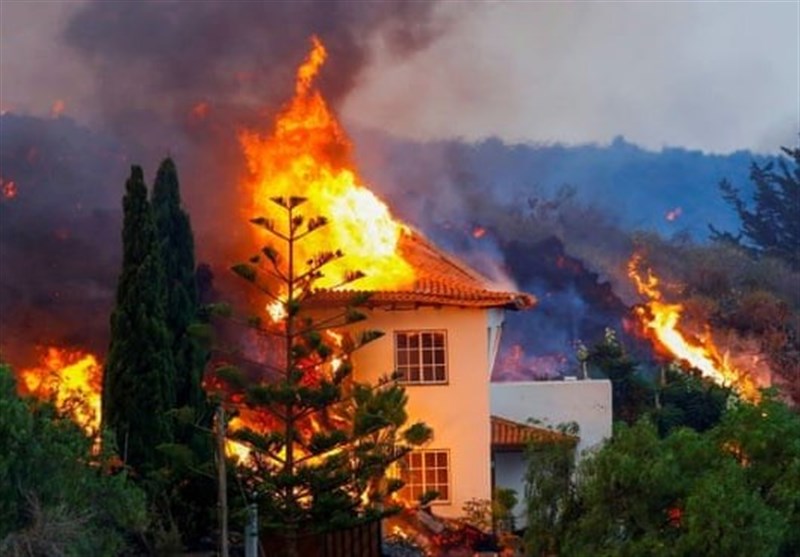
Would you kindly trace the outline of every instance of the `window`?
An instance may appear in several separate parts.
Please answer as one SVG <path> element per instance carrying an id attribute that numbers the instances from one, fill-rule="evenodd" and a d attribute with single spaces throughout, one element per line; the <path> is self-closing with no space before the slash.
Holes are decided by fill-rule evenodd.
<path id="1" fill-rule="evenodd" d="M 440 495 L 435 501 L 449 502 L 451 493 L 449 476 L 450 464 L 450 456 L 448 450 L 416 450 L 409 453 L 405 456 L 400 467 L 400 478 L 406 483 L 400 492 L 401 497 L 407 501 L 417 501 L 420 496 L 429 491 L 435 491 Z"/>
<path id="2" fill-rule="evenodd" d="M 400 380 L 405 383 L 447 383 L 446 346 L 446 331 L 397 331 L 395 335 L 395 367 L 400 376 Z"/>

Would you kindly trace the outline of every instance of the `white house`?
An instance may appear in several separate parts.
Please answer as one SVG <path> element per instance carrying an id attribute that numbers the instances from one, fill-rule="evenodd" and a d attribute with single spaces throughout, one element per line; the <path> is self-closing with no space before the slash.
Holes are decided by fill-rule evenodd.
<path id="1" fill-rule="evenodd" d="M 490 376 L 498 351 L 505 310 L 526 310 L 534 305 L 535 299 L 529 294 L 493 290 L 486 280 L 461 262 L 439 250 L 419 234 L 412 233 L 403 235 L 398 248 L 417 274 L 413 287 L 371 292 L 365 311 L 368 316 L 366 327 L 383 331 L 386 335 L 353 354 L 356 379 L 373 382 L 396 370 L 402 375 L 408 396 L 407 410 L 411 420 L 422 420 L 434 429 L 434 439 L 424 448 L 408 456 L 405 495 L 411 502 L 427 490 L 436 490 L 440 496 L 433 504 L 436 514 L 454 517 L 462 515 L 463 504 L 472 499 L 490 499 L 494 485 L 515 487 L 521 493 L 521 467 L 505 467 L 505 453 L 515 454 L 517 459 L 529 439 L 553 434 L 548 430 L 525 424 L 530 417 L 548 418 L 553 425 L 562 421 L 583 420 L 571 411 L 578 406 L 569 403 L 566 410 L 559 408 L 559 388 L 550 396 L 531 397 L 530 393 L 518 398 L 502 395 L 512 384 L 499 385 L 496 397 Z M 317 291 L 313 299 L 325 307 L 348 303 L 358 291 Z M 493 446 L 502 460 L 493 475 Z M 521 385 L 525 394 L 533 391 L 526 385 Z M 570 396 L 582 394 L 575 390 Z M 608 404 L 610 429 L 610 398 Z"/>
<path id="2" fill-rule="evenodd" d="M 578 457 L 599 447 L 612 433 L 612 410 L 611 383 L 607 380 L 585 380 L 514 382 L 492 383 L 490 389 L 491 397 L 490 408 L 496 419 L 510 420 L 514 423 L 525 423 L 532 419 L 541 423 L 543 427 L 553 428 L 563 423 L 574 422 L 578 427 L 578 436 L 576 449 Z M 496 487 L 514 489 L 519 495 L 519 503 L 513 511 L 519 526 L 523 525 L 525 508 L 523 500 L 525 471 L 527 467 L 522 446 L 509 443 L 502 445 L 496 443 L 493 462 Z"/>
<path id="3" fill-rule="evenodd" d="M 368 314 L 367 327 L 383 331 L 386 335 L 353 354 L 356 379 L 374 381 L 396 370 L 402 374 L 408 397 L 407 411 L 411 420 L 422 420 L 434 429 L 434 438 L 425 448 L 408 456 L 405 495 L 412 501 L 427 490 L 439 491 L 439 499 L 434 503 L 436 512 L 444 516 L 459 516 L 464 503 L 474 498 L 490 500 L 492 491 L 490 405 L 489 387 L 492 368 L 498 350 L 504 311 L 528 308 L 534 304 L 533 296 L 515 292 L 501 292 L 490 289 L 486 280 L 455 259 L 443 253 L 417 233 L 403 235 L 398 248 L 415 271 L 416 279 L 412 287 L 400 290 L 372 291 L 364 311 Z M 314 302 L 333 305 L 351 300 L 355 291 L 318 291 Z"/>

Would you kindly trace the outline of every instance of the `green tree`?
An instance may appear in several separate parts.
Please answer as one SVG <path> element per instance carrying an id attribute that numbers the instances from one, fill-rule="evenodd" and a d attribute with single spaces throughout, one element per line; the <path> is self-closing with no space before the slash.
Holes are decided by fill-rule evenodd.
<path id="1" fill-rule="evenodd" d="M 740 244 L 742 235 L 745 240 L 744 244 L 756 253 L 775 257 L 786 262 L 795 270 L 800 270 L 800 148 L 790 148 L 782 147 L 782 151 L 789 158 L 782 157 L 776 162 L 770 162 L 760 166 L 754 162 L 751 167 L 750 177 L 755 189 L 753 193 L 753 208 L 749 208 L 738 189 L 727 180 L 723 180 L 720 185 L 723 196 L 734 209 L 741 220 L 742 227 L 739 236 L 735 237 L 729 233 L 723 233 L 711 227 L 713 239 L 728 241 Z"/>
<path id="2" fill-rule="evenodd" d="M 177 168 L 171 158 L 166 158 L 159 167 L 152 191 L 152 206 L 161 247 L 167 291 L 166 320 L 167 326 L 172 335 L 172 350 L 176 373 L 175 380 L 175 402 L 177 408 L 189 407 L 199 414 L 205 412 L 205 394 L 201 385 L 203 368 L 206 362 L 207 354 L 192 335 L 190 327 L 198 321 L 198 297 L 195 273 L 195 260 L 194 239 L 189 216 L 182 206 Z"/>
<path id="3" fill-rule="evenodd" d="M 225 365 L 216 368 L 216 377 L 227 386 L 228 404 L 241 399 L 240 412 L 250 414 L 250 425 L 259 421 L 264 427 L 231 428 L 230 438 L 253 449 L 251 461 L 239 471 L 257 504 L 265 527 L 286 537 L 285 554 L 294 557 L 298 556 L 297 537 L 300 533 L 335 528 L 380 516 L 395 509 L 388 503 L 387 496 L 402 487 L 402 481 L 385 479 L 387 468 L 410 450 L 412 446 L 429 440 L 432 431 L 420 422 L 406 427 L 406 394 L 402 388 L 389 378 L 375 385 L 356 382 L 352 376 L 351 353 L 382 335 L 371 330 L 356 331 L 353 326 L 367 317 L 355 308 L 364 299 L 354 300 L 346 307 L 319 309 L 315 314 L 310 307 L 314 284 L 329 263 L 344 256 L 340 251 L 324 251 L 305 261 L 295 261 L 296 246 L 328 223 L 324 217 L 306 217 L 298 211 L 305 199 L 294 197 L 271 199 L 286 218 L 277 221 L 259 216 L 251 222 L 265 231 L 279 246 L 268 245 L 246 263 L 233 266 L 234 272 L 259 290 L 283 316 L 276 320 L 256 318 L 249 320 L 250 329 L 265 343 L 266 357 L 248 370 L 241 357 L 229 353 L 228 363 L 242 362 L 237 366 Z M 363 276 L 356 270 L 343 277 L 342 284 L 348 284 Z"/>
<path id="4" fill-rule="evenodd" d="M 118 282 L 115 307 L 111 317 L 111 339 L 107 361 L 104 370 L 102 414 L 104 425 L 112 431 L 126 463 L 143 473 L 156 469 L 162 462 L 156 447 L 173 440 L 171 419 L 168 412 L 175 407 L 174 369 L 169 332 L 166 321 L 167 298 L 161 252 L 156 228 L 141 167 L 133 166 L 122 205 L 124 209 L 122 271 Z"/>
<path id="5" fill-rule="evenodd" d="M 683 428 L 675 429 L 662 438 L 654 424 L 644 419 L 631 426 L 620 424 L 613 438 L 604 448 L 581 463 L 577 476 L 576 513 L 566 525 L 561 552 L 566 555 L 631 556 L 646 555 L 683 557 L 692 555 L 725 556 L 796 556 L 799 547 L 800 493 L 800 416 L 769 395 L 758 405 L 740 403 L 728 410 L 716 426 L 704 432 Z"/>
<path id="6" fill-rule="evenodd" d="M 612 385 L 612 405 L 613 419 L 633 423 L 645 412 L 651 408 L 654 394 L 652 389 L 637 373 L 638 364 L 627 355 L 613 330 L 608 328 L 602 341 L 590 349 L 580 358 L 585 360 L 590 370 L 597 371 L 610 380 Z"/>
<path id="7" fill-rule="evenodd" d="M 526 460 L 525 487 L 526 515 L 525 545 L 527 554 L 536 557 L 545 557 L 559 554 L 560 546 L 566 526 L 575 512 L 574 474 L 575 468 L 575 444 L 577 429 L 575 423 L 560 427 L 560 431 L 574 437 L 566 437 L 562 440 L 534 442 L 527 447 L 525 455 Z"/>
<path id="8" fill-rule="evenodd" d="M 82 555 L 113 556 L 120 555 L 133 537 L 142 534 L 147 524 L 144 494 L 122 473 L 112 475 L 107 472 L 114 457 L 109 447 L 114 444 L 106 440 L 98 454 L 93 454 L 94 441 L 64 414 L 59 414 L 53 405 L 32 400 L 23 400 L 17 396 L 13 376 L 9 368 L 0 363 L 0 554 L 39 557 L 58 555 Z"/>

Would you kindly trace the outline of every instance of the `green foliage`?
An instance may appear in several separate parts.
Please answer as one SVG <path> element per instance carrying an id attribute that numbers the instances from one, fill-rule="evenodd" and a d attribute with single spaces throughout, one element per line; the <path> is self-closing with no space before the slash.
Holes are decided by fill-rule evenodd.
<path id="1" fill-rule="evenodd" d="M 525 498 L 527 505 L 527 526 L 524 539 L 527 553 L 532 556 L 548 556 L 558 553 L 565 527 L 574 512 L 574 488 L 572 480 L 575 464 L 575 445 L 568 442 L 536 442 L 530 444 L 526 450 Z"/>
<path id="2" fill-rule="evenodd" d="M 754 187 L 752 209 L 749 208 L 738 190 L 727 180 L 721 181 L 720 188 L 725 199 L 735 210 L 741 220 L 742 228 L 739 236 L 735 237 L 728 233 L 721 233 L 712 227 L 712 238 L 737 244 L 741 244 L 741 236 L 746 239 L 745 245 L 753 250 L 756 254 L 772 256 L 785 261 L 795 270 L 800 271 L 800 148 L 781 148 L 789 159 L 781 158 L 777 164 L 770 162 L 762 166 L 752 163 L 750 177 Z"/>
<path id="3" fill-rule="evenodd" d="M 167 412 L 175 406 L 175 370 L 167 319 L 167 300 L 165 276 L 160 243 L 141 168 L 134 166 L 127 182 L 124 200 L 123 245 L 123 264 L 116 295 L 116 303 L 111 318 L 111 342 L 104 372 L 103 393 L 103 425 L 112 431 L 126 463 L 144 473 L 158 468 L 162 462 L 156 449 L 159 444 L 173 442 L 172 424 Z"/>
<path id="4" fill-rule="evenodd" d="M 112 475 L 108 472 L 113 455 L 108 448 L 113 442 L 107 438 L 99 455 L 91 456 L 93 442 L 67 417 L 59 415 L 49 404 L 21 400 L 16 394 L 13 376 L 8 366 L 0 365 L 0 554 L 41 556 L 60 555 L 82 555 L 115 556 L 121 554 L 133 536 L 140 535 L 148 524 L 144 494 L 130 482 L 124 473 Z"/>
<path id="5" fill-rule="evenodd" d="M 325 226 L 327 220 L 319 217 L 306 218 L 297 212 L 303 198 L 273 199 L 285 216 L 284 227 L 274 219 L 259 217 L 250 222 L 270 233 L 283 249 L 267 246 L 247 263 L 234 265 L 231 270 L 273 301 L 278 291 L 285 316 L 277 322 L 263 318 L 250 330 L 269 347 L 260 361 L 235 366 L 236 354 L 232 353 L 216 364 L 214 378 L 226 387 L 220 393 L 227 407 L 241 412 L 246 427 L 235 427 L 228 435 L 253 450 L 250 460 L 236 471 L 248 497 L 258 503 L 262 525 L 288 539 L 287 552 L 296 554 L 295 539 L 300 532 L 335 528 L 384 515 L 393 509 L 386 497 L 403 486 L 401 480 L 385 478 L 387 469 L 415 446 L 431 440 L 431 429 L 421 423 L 407 425 L 405 389 L 387 379 L 374 384 L 358 383 L 353 379 L 352 352 L 383 335 L 377 331 L 354 331 L 353 324 L 367 317 L 351 303 L 347 307 L 329 308 L 318 315 L 309 310 L 308 298 L 314 294 L 314 284 L 327 264 L 344 256 L 340 250 L 324 251 L 302 262 L 294 261 L 298 242 Z M 347 272 L 342 285 L 361 277 L 361 273 Z"/>
<path id="6" fill-rule="evenodd" d="M 563 529 L 561 553 L 567 555 L 635 556 L 642 555 L 675 556 L 794 556 L 800 544 L 800 437 L 800 416 L 768 395 L 760 405 L 740 403 L 728 410 L 717 425 L 703 433 L 681 427 L 661 438 L 655 425 L 644 419 L 631 426 L 620 424 L 612 440 L 601 450 L 582 462 L 574 482 L 573 514 L 555 527 Z"/>
<path id="7" fill-rule="evenodd" d="M 195 272 L 194 240 L 189 216 L 181 206 L 180 187 L 176 166 L 169 157 L 159 166 L 152 192 L 152 206 L 160 244 L 166 283 L 166 322 L 172 338 L 172 351 L 175 368 L 175 405 L 179 408 L 187 405 L 200 414 L 207 413 L 205 395 L 201 385 L 203 370 L 208 356 L 198 338 L 191 334 L 192 326 L 198 324 L 198 296 Z M 190 430 L 179 432 L 182 439 L 187 440 L 194 432 Z M 209 425 L 210 421 L 206 419 L 204 425 Z"/>
<path id="8" fill-rule="evenodd" d="M 597 371 L 610 380 L 612 385 L 612 399 L 613 419 L 632 423 L 652 405 L 654 391 L 637 373 L 637 364 L 625 352 L 612 329 L 606 329 L 604 340 L 591 348 L 585 356 L 585 360 L 592 371 Z"/>
<path id="9" fill-rule="evenodd" d="M 733 396 L 731 389 L 719 386 L 711 381 L 681 370 L 668 369 L 665 374 L 666 384 L 661 387 L 658 393 L 659 405 L 652 413 L 654 421 L 658 428 L 660 435 L 664 436 L 674 429 L 681 427 L 688 427 L 699 432 L 708 430 L 719 422 L 724 412 L 729 399 Z"/>

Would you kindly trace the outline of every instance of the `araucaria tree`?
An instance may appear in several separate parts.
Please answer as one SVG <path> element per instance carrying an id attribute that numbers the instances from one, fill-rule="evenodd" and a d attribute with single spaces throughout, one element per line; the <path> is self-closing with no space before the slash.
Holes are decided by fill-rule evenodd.
<path id="1" fill-rule="evenodd" d="M 394 510 L 387 497 L 402 486 L 400 479 L 386 479 L 387 469 L 413 447 L 430 440 L 432 430 L 420 422 L 406 427 L 406 392 L 389 377 L 375 385 L 354 380 L 351 353 L 382 335 L 371 330 L 357 331 L 354 324 L 367 318 L 356 308 L 364 299 L 354 299 L 345 307 L 318 307 L 314 302 L 314 286 L 329 263 L 345 256 L 339 251 L 322 251 L 307 260 L 296 261 L 297 246 L 328 223 L 323 216 L 304 217 L 298 210 L 304 198 L 272 198 L 285 219 L 254 218 L 251 222 L 265 231 L 273 241 L 247 262 L 233 266 L 233 270 L 265 296 L 275 318 L 251 318 L 246 324 L 266 348 L 260 361 L 247 363 L 241 355 L 228 354 L 226 365 L 216 366 L 216 378 L 225 385 L 226 401 L 241 413 L 231 423 L 229 439 L 250 449 L 249 459 L 238 469 L 253 500 L 257 502 L 263 526 L 285 540 L 284 553 L 297 557 L 299 534 L 336 528 L 383 515 Z M 364 275 L 354 270 L 341 278 L 341 287 Z"/>
<path id="2" fill-rule="evenodd" d="M 771 162 L 761 166 L 755 163 L 751 166 L 750 177 L 755 189 L 753 195 L 754 207 L 749 208 L 737 189 L 727 180 L 723 180 L 720 185 L 724 197 L 734 208 L 742 223 L 741 234 L 737 237 L 712 229 L 712 238 L 740 243 L 742 235 L 745 240 L 744 244 L 756 253 L 775 257 L 786 262 L 795 270 L 800 270 L 800 148 L 781 148 L 790 159 L 781 158 L 775 163 Z"/>
<path id="3" fill-rule="evenodd" d="M 113 432 L 123 459 L 141 473 L 157 468 L 159 461 L 157 446 L 172 441 L 171 419 L 167 412 L 175 407 L 174 377 L 175 373 L 167 320 L 166 305 L 167 301 L 162 257 L 155 222 L 141 168 L 135 165 L 126 184 L 126 192 L 123 202 L 124 213 L 123 230 L 123 264 L 116 295 L 116 303 L 111 318 L 111 339 L 108 357 L 104 372 L 102 413 L 104 425 Z"/>

